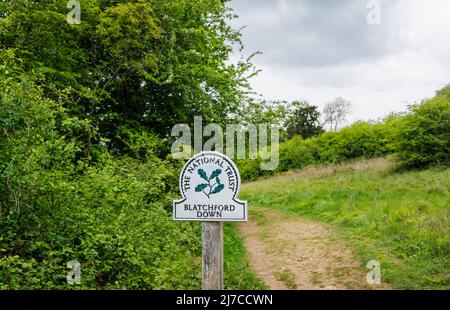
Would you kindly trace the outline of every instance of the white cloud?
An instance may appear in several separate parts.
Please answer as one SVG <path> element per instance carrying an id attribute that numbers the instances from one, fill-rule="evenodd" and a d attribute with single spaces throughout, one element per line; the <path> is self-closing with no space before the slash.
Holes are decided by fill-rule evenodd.
<path id="1" fill-rule="evenodd" d="M 358 0 L 327 1 L 323 0 L 235 0 L 230 4 L 241 17 L 233 22 L 236 27 L 247 26 L 243 33 L 243 39 L 246 55 L 258 50 L 264 53 L 253 62 L 264 71 L 252 80 L 253 88 L 267 99 L 308 99 L 311 103 L 321 106 L 339 95 L 354 103 L 353 119 L 373 119 L 383 116 L 392 111 L 405 111 L 406 105 L 434 95 L 435 91 L 450 82 L 450 20 L 447 16 L 450 12 L 450 0 L 396 0 L 382 1 L 382 25 L 366 25 L 366 1 Z"/>

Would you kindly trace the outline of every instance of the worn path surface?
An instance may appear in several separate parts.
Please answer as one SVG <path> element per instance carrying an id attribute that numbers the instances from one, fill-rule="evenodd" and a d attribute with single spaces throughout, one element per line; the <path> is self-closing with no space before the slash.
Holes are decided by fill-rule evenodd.
<path id="1" fill-rule="evenodd" d="M 370 286 L 366 283 L 366 277 L 367 271 L 355 257 L 353 253 L 338 236 L 331 226 L 287 215 L 281 212 L 259 208 L 250 212 L 250 221 L 239 225 L 239 230 L 244 239 L 249 256 L 251 266 L 257 276 L 271 289 L 371 289 L 375 288 L 382 289 L 388 287 Z"/>

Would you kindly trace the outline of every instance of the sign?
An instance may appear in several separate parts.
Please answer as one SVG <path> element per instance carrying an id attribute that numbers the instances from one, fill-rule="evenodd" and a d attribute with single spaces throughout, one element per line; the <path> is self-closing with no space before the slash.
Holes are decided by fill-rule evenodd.
<path id="1" fill-rule="evenodd" d="M 173 202 L 173 219 L 181 221 L 207 221 L 214 222 L 237 221 L 247 221 L 247 202 L 238 200 L 237 196 L 239 192 L 241 182 L 239 172 L 236 166 L 231 159 L 221 153 L 208 151 L 197 154 L 186 163 L 182 170 L 179 181 L 180 189 L 183 199 Z"/>

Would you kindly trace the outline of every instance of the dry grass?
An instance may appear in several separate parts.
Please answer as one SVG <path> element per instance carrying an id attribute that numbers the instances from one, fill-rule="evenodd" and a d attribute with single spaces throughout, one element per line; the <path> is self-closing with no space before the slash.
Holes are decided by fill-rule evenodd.
<path id="1" fill-rule="evenodd" d="M 327 176 L 344 173 L 363 171 L 378 171 L 388 169 L 392 164 L 390 158 L 386 157 L 387 158 L 382 158 L 368 159 L 338 164 L 334 164 L 314 165 L 308 166 L 301 170 L 284 172 L 272 177 L 258 180 L 246 183 L 242 186 L 251 186 L 254 182 L 261 183 L 267 182 L 271 183 L 278 180 L 287 180 L 307 177 L 314 178 Z"/>

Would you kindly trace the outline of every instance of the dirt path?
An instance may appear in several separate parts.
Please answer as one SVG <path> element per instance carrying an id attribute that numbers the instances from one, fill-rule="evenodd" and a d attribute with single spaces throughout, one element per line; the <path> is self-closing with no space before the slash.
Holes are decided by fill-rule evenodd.
<path id="1" fill-rule="evenodd" d="M 338 237 L 331 227 L 325 224 L 313 222 L 295 217 L 289 217 L 283 213 L 270 210 L 255 209 L 250 213 L 250 222 L 239 225 L 239 230 L 244 239 L 249 256 L 251 266 L 257 276 L 271 289 L 368 289 L 375 288 L 366 284 L 366 271 L 353 254 Z"/>

